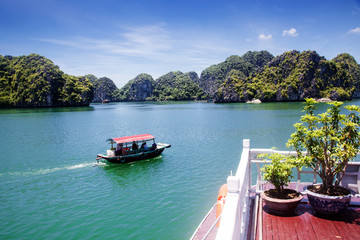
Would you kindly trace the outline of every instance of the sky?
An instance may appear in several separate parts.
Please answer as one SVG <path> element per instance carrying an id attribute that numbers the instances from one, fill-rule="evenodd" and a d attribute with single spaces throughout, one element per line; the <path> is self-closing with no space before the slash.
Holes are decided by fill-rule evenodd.
<path id="1" fill-rule="evenodd" d="M 0 0 L 0 55 L 20 56 L 35 53 L 50 59 L 67 74 L 78 76 L 92 74 L 99 78 L 108 77 L 120 88 L 141 73 L 148 73 L 155 79 L 172 71 L 190 72 L 195 71 L 200 75 L 203 70 L 212 65 L 222 62 L 231 55 L 242 55 L 249 51 L 257 51 L 266 50 L 275 56 L 291 50 L 305 51 L 312 50 L 329 60 L 341 53 L 350 53 L 360 64 L 360 0 L 304 0 L 300 1 L 290 0 L 217 0 L 125 0 Z"/>

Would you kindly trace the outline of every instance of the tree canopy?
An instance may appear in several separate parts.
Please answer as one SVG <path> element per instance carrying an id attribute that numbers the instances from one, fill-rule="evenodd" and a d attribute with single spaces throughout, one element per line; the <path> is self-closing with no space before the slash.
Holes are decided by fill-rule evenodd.
<path id="1" fill-rule="evenodd" d="M 77 77 L 66 74 L 61 71 L 58 66 L 54 65 L 52 61 L 42 56 L 35 54 L 29 54 L 31 55 L 16 57 L 0 55 L 0 107 L 35 107 L 58 106 L 89 105 L 93 98 L 93 86 L 85 77 Z"/>
<path id="2" fill-rule="evenodd" d="M 168 100 L 187 100 L 204 99 L 205 97 L 204 90 L 200 89 L 199 85 L 192 80 L 189 76 L 194 76 L 189 74 L 185 74 L 179 71 L 171 72 L 167 74 L 162 76 L 156 80 L 154 90 L 152 96 L 152 100 L 161 100 L 159 101 Z"/>
<path id="3" fill-rule="evenodd" d="M 332 60 L 327 60 L 323 57 L 321 57 L 314 51 L 306 51 L 302 52 L 296 51 L 290 51 L 278 56 L 249 76 L 245 78 L 245 74 L 238 72 L 231 72 L 216 93 L 216 100 L 220 102 L 226 101 L 236 92 L 237 96 L 236 101 L 247 101 L 255 98 L 264 101 L 301 101 L 307 98 L 329 98 L 335 100 L 348 100 L 355 96 L 359 96 L 360 68 L 353 57 L 348 54 L 341 54 Z"/>
<path id="4" fill-rule="evenodd" d="M 57 106 L 89 105 L 91 101 L 100 102 L 104 100 L 117 101 L 136 101 L 205 100 L 212 99 L 216 102 L 244 102 L 256 99 L 263 101 L 301 101 L 307 98 L 329 98 L 333 100 L 348 100 L 354 97 L 360 97 L 360 67 L 352 56 L 346 53 L 340 54 L 331 60 L 327 60 L 314 51 L 305 51 L 301 52 L 293 50 L 275 57 L 266 51 L 249 51 L 241 56 L 234 55 L 230 56 L 223 62 L 211 66 L 203 70 L 199 78 L 198 74 L 194 72 L 183 73 L 179 71 L 172 71 L 154 80 L 151 75 L 144 73 L 140 74 L 119 89 L 111 79 L 106 77 L 98 78 L 91 74 L 80 77 L 65 74 L 51 60 L 36 54 L 16 57 L 0 55 L 0 107 L 34 107 Z"/>

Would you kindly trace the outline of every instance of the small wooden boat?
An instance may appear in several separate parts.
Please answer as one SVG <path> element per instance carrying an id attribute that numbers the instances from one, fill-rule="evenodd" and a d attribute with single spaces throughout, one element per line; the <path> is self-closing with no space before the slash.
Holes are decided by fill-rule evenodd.
<path id="1" fill-rule="evenodd" d="M 108 139 L 111 145 L 111 149 L 107 150 L 107 154 L 97 154 L 97 160 L 105 160 L 112 163 L 124 163 L 153 158 L 159 156 L 163 152 L 165 148 L 170 148 L 171 146 L 170 144 L 160 143 L 155 143 L 155 137 L 149 134 L 138 135 L 130 136 L 115 138 Z M 152 144 L 148 147 L 147 143 Z M 115 149 L 114 144 L 117 144 Z M 138 146 L 141 144 L 141 147 Z"/>

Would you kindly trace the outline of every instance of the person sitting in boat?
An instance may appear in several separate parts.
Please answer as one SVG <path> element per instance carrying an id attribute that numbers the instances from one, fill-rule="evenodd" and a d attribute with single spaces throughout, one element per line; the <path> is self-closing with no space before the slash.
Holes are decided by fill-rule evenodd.
<path id="1" fill-rule="evenodd" d="M 145 141 L 144 144 L 143 142 L 140 149 L 143 151 L 148 151 L 149 150 L 147 145 Z"/>
<path id="2" fill-rule="evenodd" d="M 157 144 L 154 142 L 152 145 L 151 150 L 155 150 L 157 148 Z"/>
<path id="3" fill-rule="evenodd" d="M 138 146 L 135 141 L 133 141 L 132 148 L 133 152 L 134 151 L 138 150 Z"/>
<path id="4" fill-rule="evenodd" d="M 116 156 L 122 155 L 123 148 L 123 144 L 121 143 L 116 145 L 118 146 L 117 147 L 115 153 Z"/>

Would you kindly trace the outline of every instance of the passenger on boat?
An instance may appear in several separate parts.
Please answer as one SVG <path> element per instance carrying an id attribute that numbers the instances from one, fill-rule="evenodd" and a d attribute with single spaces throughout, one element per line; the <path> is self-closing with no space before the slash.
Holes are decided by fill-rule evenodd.
<path id="1" fill-rule="evenodd" d="M 155 150 L 157 148 L 157 144 L 154 142 L 152 145 L 151 150 Z"/>
<path id="2" fill-rule="evenodd" d="M 147 145 L 145 141 L 141 146 L 141 148 L 139 148 L 143 151 L 148 151 L 149 150 Z"/>
<path id="3" fill-rule="evenodd" d="M 132 148 L 133 151 L 138 150 L 138 146 L 135 141 L 133 141 Z"/>
<path id="4" fill-rule="evenodd" d="M 123 144 L 121 143 L 116 145 L 118 146 L 117 147 L 115 152 L 115 156 L 116 156 L 122 155 L 123 148 Z"/>

